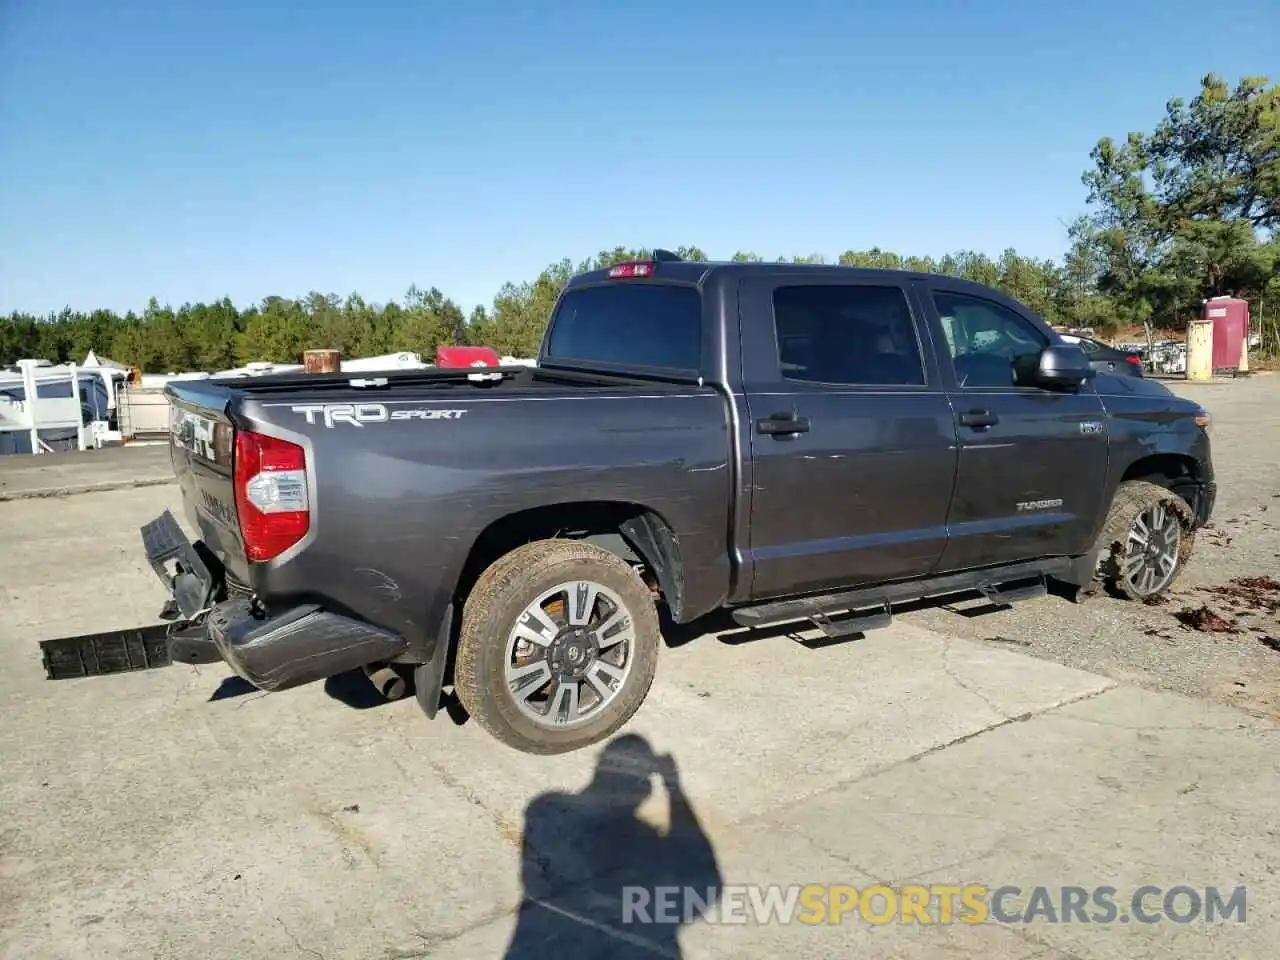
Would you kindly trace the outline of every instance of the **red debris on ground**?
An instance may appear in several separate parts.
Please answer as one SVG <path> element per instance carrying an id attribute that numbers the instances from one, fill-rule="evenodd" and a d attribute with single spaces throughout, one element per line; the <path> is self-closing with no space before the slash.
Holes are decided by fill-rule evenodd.
<path id="1" fill-rule="evenodd" d="M 1238 584 L 1243 587 L 1253 590 L 1265 591 L 1273 593 L 1280 592 L 1280 581 L 1273 577 L 1262 575 L 1264 576 L 1246 577 L 1241 577 L 1235 578 L 1232 582 Z"/>
<path id="2" fill-rule="evenodd" d="M 1233 623 L 1214 612 L 1205 605 L 1195 608 L 1186 608 L 1172 614 L 1185 628 L 1208 633 L 1237 633 L 1241 632 Z"/>
<path id="3" fill-rule="evenodd" d="M 1211 593 L 1236 609 L 1245 609 L 1271 613 L 1280 612 L 1280 580 L 1265 576 L 1239 577 L 1233 579 L 1224 585 L 1202 588 L 1204 592 Z"/>

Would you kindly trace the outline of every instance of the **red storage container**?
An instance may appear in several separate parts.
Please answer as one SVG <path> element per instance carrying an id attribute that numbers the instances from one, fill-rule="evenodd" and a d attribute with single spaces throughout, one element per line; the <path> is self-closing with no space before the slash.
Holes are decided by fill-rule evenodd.
<path id="1" fill-rule="evenodd" d="M 1213 371 L 1226 370 L 1233 371 L 1239 369 L 1245 340 L 1248 331 L 1249 311 L 1247 300 L 1228 297 L 1219 297 L 1205 301 L 1203 317 L 1213 323 Z"/>
<path id="2" fill-rule="evenodd" d="M 490 366 L 497 367 L 501 365 L 501 358 L 492 348 L 481 346 L 450 346 L 442 345 L 437 348 L 435 366 L 442 368 L 484 367 Z"/>

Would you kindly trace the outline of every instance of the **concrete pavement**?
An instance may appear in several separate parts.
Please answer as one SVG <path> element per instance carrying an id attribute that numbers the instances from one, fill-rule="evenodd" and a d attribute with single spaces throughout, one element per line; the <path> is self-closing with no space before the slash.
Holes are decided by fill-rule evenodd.
<path id="1" fill-rule="evenodd" d="M 158 487 L 1 505 L 0 608 L 0 810 L 0 958 L 456 958 L 572 956 L 1000 958 L 1272 957 L 1279 934 L 1277 726 L 1220 706 L 1139 690 L 1093 674 L 901 623 L 856 642 L 810 649 L 785 636 L 719 629 L 665 651 L 651 698 L 625 733 L 644 738 L 557 758 L 532 758 L 502 748 L 471 723 L 427 722 L 412 702 L 377 705 L 357 678 L 266 696 L 245 689 L 219 667 L 182 667 L 73 681 L 44 680 L 37 640 L 149 622 L 163 597 L 138 549 L 137 526 L 177 500 L 176 487 Z M 863 887 L 871 883 L 1115 887 L 1122 908 L 1138 886 L 1247 887 L 1247 923 L 872 924 L 852 913 L 840 924 L 714 923 L 715 916 L 674 927 L 621 924 L 628 887 L 827 883 Z M 673 795 L 650 773 L 666 770 Z"/>
<path id="2" fill-rule="evenodd" d="M 0 501 L 63 496 L 75 494 L 172 483 L 173 477 L 167 444 L 159 443 L 107 448 L 91 451 L 62 453 L 36 456 L 16 455 L 0 457 Z"/>

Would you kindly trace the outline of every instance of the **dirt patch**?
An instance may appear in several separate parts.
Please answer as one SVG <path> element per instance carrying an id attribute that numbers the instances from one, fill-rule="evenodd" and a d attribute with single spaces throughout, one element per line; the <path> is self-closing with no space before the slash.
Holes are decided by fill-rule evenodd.
<path id="1" fill-rule="evenodd" d="M 1211 696 L 1251 715 L 1275 721 L 1280 719 L 1280 682 L 1266 678 L 1251 677 L 1247 679 L 1236 679 L 1214 683 L 1205 691 Z"/>
<path id="2" fill-rule="evenodd" d="M 1002 636 L 994 636 L 984 638 L 985 641 L 990 643 L 1007 644 L 1025 647 L 1031 646 L 1031 641 L 1026 639 L 1015 639 Z"/>
<path id="3" fill-rule="evenodd" d="M 1209 522 L 1203 529 L 1201 535 L 1209 543 L 1215 546 L 1226 548 L 1230 546 L 1234 538 L 1214 522 Z"/>

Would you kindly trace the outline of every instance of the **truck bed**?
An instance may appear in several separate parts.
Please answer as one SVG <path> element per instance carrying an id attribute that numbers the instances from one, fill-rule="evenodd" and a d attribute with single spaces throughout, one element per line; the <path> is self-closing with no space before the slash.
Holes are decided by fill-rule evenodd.
<path id="1" fill-rule="evenodd" d="M 729 581 L 728 520 L 733 493 L 728 406 L 722 393 L 712 387 L 653 378 L 520 367 L 500 370 L 501 380 L 469 380 L 472 370 L 395 371 L 382 374 L 287 374 L 250 378 L 172 382 L 167 389 L 174 409 L 173 458 L 187 517 L 230 584 L 240 585 L 274 610 L 310 604 L 343 611 L 411 639 L 414 650 L 427 643 L 474 557 L 495 537 L 525 536 L 511 524 L 536 526 L 539 511 L 560 503 L 590 504 L 645 504 L 681 533 L 681 551 L 690 567 L 710 573 L 690 582 L 687 601 L 707 611 L 723 600 Z M 296 541 L 264 558 L 245 542 L 245 515 L 255 510 L 246 500 L 241 470 L 248 437 L 298 450 L 299 462 L 275 474 L 261 467 L 268 479 L 294 474 L 294 486 L 266 497 L 304 497 Z"/>
<path id="2" fill-rule="evenodd" d="M 183 386 L 209 384 L 245 395 L 263 395 L 302 390 L 330 391 L 335 390 L 437 390 L 464 387 L 492 390 L 548 390 L 581 387 L 614 388 L 651 386 L 655 384 L 687 384 L 696 382 L 695 378 L 683 378 L 665 374 L 661 377 L 573 369 L 569 367 L 543 368 L 520 366 L 477 368 L 430 368 L 422 370 L 397 370 L 366 372 L 309 373 L 294 371 L 251 377 L 217 378 L 181 382 Z"/>

